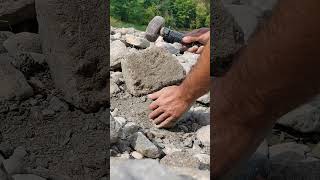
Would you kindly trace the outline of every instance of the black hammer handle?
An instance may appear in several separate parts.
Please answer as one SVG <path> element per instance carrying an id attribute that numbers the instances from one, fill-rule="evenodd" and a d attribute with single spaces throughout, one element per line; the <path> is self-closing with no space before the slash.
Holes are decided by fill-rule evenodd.
<path id="1" fill-rule="evenodd" d="M 176 42 L 186 45 L 187 47 L 191 47 L 195 45 L 200 46 L 204 45 L 199 42 L 195 42 L 188 44 L 183 43 L 182 40 L 185 35 L 184 33 L 183 35 L 183 33 L 172 30 L 171 30 L 168 28 L 164 27 L 162 30 L 162 34 L 164 41 L 169 42 L 167 43 L 172 43 Z"/>

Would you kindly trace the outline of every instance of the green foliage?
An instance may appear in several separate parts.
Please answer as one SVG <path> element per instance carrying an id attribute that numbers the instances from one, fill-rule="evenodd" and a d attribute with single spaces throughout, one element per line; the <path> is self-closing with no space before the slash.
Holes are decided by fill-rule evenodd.
<path id="1" fill-rule="evenodd" d="M 204 27 L 209 27 L 210 19 L 210 7 L 208 3 L 210 1 L 198 0 L 111 0 L 110 14 L 112 18 L 111 25 L 116 26 L 112 23 L 117 21 L 129 24 L 135 24 L 141 26 L 146 26 L 149 22 L 154 16 L 159 15 L 166 19 L 166 26 L 176 29 L 194 29 Z"/>

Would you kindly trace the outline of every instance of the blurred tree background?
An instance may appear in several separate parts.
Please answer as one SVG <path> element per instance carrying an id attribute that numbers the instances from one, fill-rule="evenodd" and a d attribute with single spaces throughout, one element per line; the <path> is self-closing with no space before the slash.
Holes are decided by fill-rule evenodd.
<path id="1" fill-rule="evenodd" d="M 110 21 L 112 26 L 119 27 L 135 27 L 136 29 L 145 30 L 145 28 L 153 17 L 157 15 L 164 17 L 166 21 L 166 26 L 174 29 L 183 30 L 187 30 L 199 28 L 204 27 L 209 27 L 210 21 L 210 5 L 208 0 L 111 0 L 110 7 Z"/>

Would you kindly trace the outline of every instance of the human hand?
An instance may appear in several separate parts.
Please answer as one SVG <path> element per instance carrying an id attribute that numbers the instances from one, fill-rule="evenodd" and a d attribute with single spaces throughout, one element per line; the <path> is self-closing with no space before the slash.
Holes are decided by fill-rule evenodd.
<path id="1" fill-rule="evenodd" d="M 180 117 L 190 108 L 192 104 L 192 100 L 189 100 L 187 94 L 184 93 L 182 87 L 178 86 L 172 86 L 164 88 L 163 89 L 152 94 L 148 95 L 148 97 L 154 100 L 149 106 L 149 109 L 154 110 L 149 114 L 149 118 L 152 119 L 158 128 L 169 128 L 173 126 L 178 119 Z"/>
<path id="2" fill-rule="evenodd" d="M 208 28 L 201 28 L 192 31 L 186 34 L 183 39 L 182 38 L 183 43 L 188 44 L 195 42 L 198 42 L 204 45 L 202 46 L 198 47 L 199 46 L 194 46 L 190 48 L 187 49 L 187 51 L 199 54 L 202 52 L 205 44 L 209 41 L 210 37 L 210 29 Z"/>

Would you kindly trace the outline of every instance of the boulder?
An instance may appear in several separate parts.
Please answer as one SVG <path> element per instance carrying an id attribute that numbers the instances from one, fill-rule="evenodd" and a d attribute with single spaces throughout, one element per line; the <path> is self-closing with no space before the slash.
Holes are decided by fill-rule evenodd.
<path id="1" fill-rule="evenodd" d="M 3 23 L 2 22 L 0 28 L 8 28 L 9 23 L 11 26 L 17 24 L 21 23 L 26 20 L 35 18 L 36 17 L 35 4 L 34 0 L 2 0 L 0 3 L 0 17 L 1 21 L 8 22 L 7 24 Z"/>
<path id="2" fill-rule="evenodd" d="M 107 79 L 109 78 L 109 61 L 108 57 L 109 49 L 109 35 L 107 31 L 108 27 L 107 18 L 108 7 L 104 0 L 79 2 L 75 0 L 64 1 L 54 0 L 35 0 L 37 16 L 39 24 L 39 31 L 42 43 L 43 52 L 46 57 L 56 87 L 62 91 L 65 100 L 71 103 L 75 106 L 87 112 L 95 112 L 108 103 L 109 93 L 109 87 Z"/>
<path id="3" fill-rule="evenodd" d="M 9 57 L 0 55 L 0 84 L 4 85 L 0 88 L 0 100 L 9 100 L 14 99 L 19 100 L 27 98 L 33 95 L 33 90 L 29 84 L 27 82 L 23 74 L 12 66 L 9 62 L 13 60 Z"/>
<path id="4" fill-rule="evenodd" d="M 126 85 L 130 93 L 136 96 L 139 96 L 148 94 L 158 90 L 166 86 L 177 84 L 181 82 L 185 78 L 185 73 L 182 67 L 174 57 L 169 53 L 162 49 L 156 47 L 152 47 L 145 50 L 142 50 L 138 52 L 133 52 L 129 54 L 129 55 L 122 59 L 121 63 L 122 69 L 123 74 Z"/>

